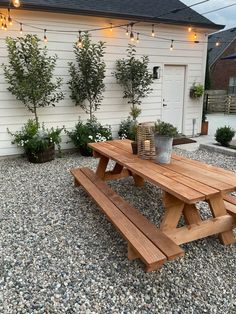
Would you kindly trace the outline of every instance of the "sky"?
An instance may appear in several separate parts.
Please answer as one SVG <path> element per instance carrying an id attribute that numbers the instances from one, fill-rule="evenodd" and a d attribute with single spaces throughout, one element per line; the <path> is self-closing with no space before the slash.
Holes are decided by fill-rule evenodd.
<path id="1" fill-rule="evenodd" d="M 208 14 L 204 14 L 204 16 L 212 21 L 217 24 L 219 24 L 226 25 L 225 29 L 230 29 L 228 28 L 236 27 L 236 5 L 213 13 Z M 193 7 L 194 10 L 202 14 L 203 13 L 223 7 L 228 5 L 235 4 L 236 4 L 236 0 L 210 0 L 207 2 Z M 200 2 L 200 0 L 180 0 L 184 3 L 189 6 L 195 3 Z"/>

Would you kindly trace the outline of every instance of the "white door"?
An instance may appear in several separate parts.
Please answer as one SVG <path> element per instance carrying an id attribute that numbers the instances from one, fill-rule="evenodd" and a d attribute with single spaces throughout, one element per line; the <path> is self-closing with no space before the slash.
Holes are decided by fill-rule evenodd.
<path id="1" fill-rule="evenodd" d="M 163 86 L 162 119 L 164 121 L 172 124 L 178 128 L 178 132 L 182 133 L 183 115 L 184 98 L 185 78 L 185 66 L 170 65 L 166 65 L 164 68 Z"/>

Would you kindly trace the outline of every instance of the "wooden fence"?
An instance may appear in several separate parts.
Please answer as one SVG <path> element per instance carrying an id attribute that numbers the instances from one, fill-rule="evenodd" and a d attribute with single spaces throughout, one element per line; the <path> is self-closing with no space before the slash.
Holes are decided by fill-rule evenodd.
<path id="1" fill-rule="evenodd" d="M 212 113 L 221 112 L 227 114 L 236 114 L 236 95 L 223 95 L 217 94 L 219 95 L 214 95 L 206 94 L 205 97 L 205 104 L 206 112 L 208 113 Z"/>

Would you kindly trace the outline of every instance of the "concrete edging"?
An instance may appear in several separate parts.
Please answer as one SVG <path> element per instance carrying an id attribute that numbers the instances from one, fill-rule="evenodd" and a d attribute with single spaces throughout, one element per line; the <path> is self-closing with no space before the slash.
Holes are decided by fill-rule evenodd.
<path id="1" fill-rule="evenodd" d="M 222 153 L 222 154 L 233 157 L 236 157 L 236 150 L 220 146 L 218 146 L 210 143 L 208 144 L 200 144 L 199 149 L 205 149 L 212 152 Z"/>

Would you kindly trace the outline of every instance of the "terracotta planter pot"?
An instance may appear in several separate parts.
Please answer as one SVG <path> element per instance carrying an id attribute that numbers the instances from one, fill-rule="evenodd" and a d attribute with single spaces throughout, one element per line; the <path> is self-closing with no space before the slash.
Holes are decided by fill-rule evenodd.
<path id="1" fill-rule="evenodd" d="M 208 121 L 204 121 L 206 122 L 202 122 L 201 129 L 201 135 L 208 135 Z"/>
<path id="2" fill-rule="evenodd" d="M 54 160 L 55 158 L 55 145 L 53 144 L 45 150 L 36 153 L 28 152 L 26 154 L 28 161 L 32 163 L 43 163 Z"/>

